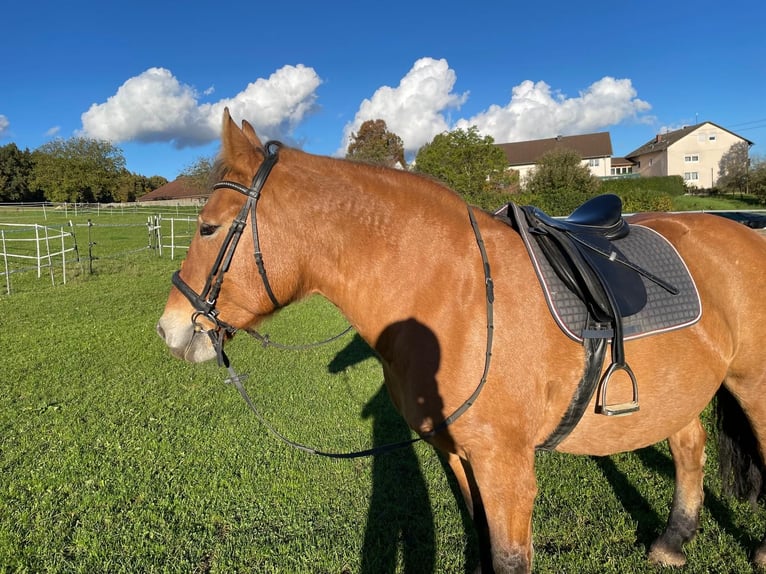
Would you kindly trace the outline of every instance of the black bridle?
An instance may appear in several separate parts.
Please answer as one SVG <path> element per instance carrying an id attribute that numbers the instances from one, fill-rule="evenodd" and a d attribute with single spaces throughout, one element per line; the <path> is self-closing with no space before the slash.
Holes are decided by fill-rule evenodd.
<path id="1" fill-rule="evenodd" d="M 219 365 L 229 368 L 229 362 L 223 350 L 223 343 L 226 335 L 233 336 L 238 329 L 221 320 L 216 305 L 225 274 L 229 268 L 241 236 L 247 224 L 247 218 L 250 213 L 255 262 L 266 292 L 275 309 L 279 309 L 281 305 L 274 294 L 265 271 L 259 240 L 256 212 L 262 189 L 272 169 L 279 159 L 279 150 L 282 144 L 277 141 L 268 141 L 264 147 L 264 159 L 255 175 L 249 188 L 235 182 L 226 180 L 214 184 L 213 190 L 224 188 L 232 189 L 247 196 L 247 200 L 232 223 L 209 273 L 202 291 L 198 294 L 181 278 L 179 270 L 172 275 L 172 283 L 189 301 L 195 309 L 192 319 L 196 332 L 205 332 L 210 338 L 216 352 Z M 205 328 L 200 321 L 200 317 L 214 324 L 213 328 Z"/>
<path id="2" fill-rule="evenodd" d="M 472 406 L 486 383 L 490 366 L 494 327 L 493 314 L 494 292 L 489 263 L 484 243 L 472 209 L 468 205 L 468 215 L 481 255 L 485 280 L 487 323 L 487 332 L 484 370 L 477 386 L 471 395 L 450 415 L 429 431 L 420 433 L 418 437 L 400 442 L 387 444 L 360 451 L 345 453 L 326 452 L 294 442 L 279 432 L 262 416 L 242 384 L 248 375 L 236 373 L 223 350 L 226 335 L 233 336 L 239 329 L 220 319 L 216 304 L 225 274 L 229 267 L 250 214 L 255 262 L 266 292 L 275 309 L 283 307 L 274 294 L 266 273 L 260 248 L 256 211 L 263 187 L 272 169 L 279 159 L 280 141 L 268 141 L 263 148 L 264 160 L 255 175 L 249 188 L 235 182 L 225 180 L 214 184 L 213 189 L 229 188 L 247 196 L 247 200 L 232 223 L 200 293 L 193 290 L 180 276 L 180 270 L 172 275 L 172 283 L 189 301 L 195 309 L 191 319 L 196 332 L 206 333 L 210 338 L 216 353 L 219 366 L 226 367 L 230 375 L 226 382 L 235 386 L 245 402 L 264 426 L 285 443 L 300 450 L 329 458 L 355 458 L 379 454 L 410 445 L 415 442 L 435 436 L 453 423 Z M 335 340 L 349 331 L 351 327 L 339 334 L 319 343 L 297 347 L 288 347 L 276 344 L 254 331 L 246 330 L 264 344 L 289 349 L 309 348 Z M 206 328 L 200 321 L 201 317 L 214 324 L 213 328 Z"/>

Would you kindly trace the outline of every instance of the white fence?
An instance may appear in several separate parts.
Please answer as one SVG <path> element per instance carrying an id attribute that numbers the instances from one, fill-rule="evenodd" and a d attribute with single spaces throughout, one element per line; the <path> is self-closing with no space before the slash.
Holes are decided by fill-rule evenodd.
<path id="1" fill-rule="evenodd" d="M 173 260 L 187 250 L 196 229 L 196 217 L 171 217 L 155 215 L 147 217 L 147 224 L 108 224 L 94 223 L 90 220 L 86 223 L 52 226 L 24 223 L 0 223 L 0 278 L 4 279 L 4 292 L 9 295 L 12 291 L 12 276 L 19 274 L 35 274 L 37 278 L 49 277 L 52 284 L 67 282 L 67 274 L 72 272 L 72 266 L 83 272 L 83 262 L 87 262 L 87 270 L 92 274 L 94 262 L 100 259 L 121 258 L 137 252 L 150 250 L 160 256 L 167 252 Z M 87 242 L 82 243 L 82 254 L 78 244 L 78 236 L 84 233 L 87 228 Z"/>
<path id="2" fill-rule="evenodd" d="M 10 294 L 11 288 L 10 278 L 12 273 L 27 271 L 36 271 L 38 279 L 42 277 L 44 269 L 48 271 L 52 284 L 55 284 L 54 262 L 60 261 L 62 282 L 66 284 L 66 275 L 67 253 L 75 253 L 75 258 L 79 260 L 79 256 L 74 233 L 63 226 L 59 227 L 51 227 L 35 224 L 24 224 L 0 223 L 0 256 L 2 260 L 2 270 L 0 274 L 5 277 L 6 292 Z M 73 229 L 70 221 L 69 228 Z"/>

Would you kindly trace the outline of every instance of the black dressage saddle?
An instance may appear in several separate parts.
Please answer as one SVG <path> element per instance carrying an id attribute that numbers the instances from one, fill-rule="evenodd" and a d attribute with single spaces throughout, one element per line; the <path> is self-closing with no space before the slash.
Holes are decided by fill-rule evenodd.
<path id="1" fill-rule="evenodd" d="M 642 277 L 672 294 L 678 293 L 678 289 L 637 264 L 622 252 L 617 243 L 629 235 L 631 228 L 622 216 L 622 203 L 618 196 L 609 194 L 595 197 L 582 205 L 565 219 L 553 218 L 535 207 L 510 204 L 496 214 L 510 223 L 518 230 L 527 243 L 534 242 L 563 284 L 583 302 L 588 312 L 588 327 L 584 338 L 611 340 L 611 363 L 600 381 L 600 400 L 597 407 L 599 413 L 611 416 L 631 414 L 639 409 L 637 381 L 625 358 L 623 322 L 624 318 L 637 314 L 647 305 L 647 289 Z M 608 383 L 616 372 L 623 372 L 628 378 L 632 387 L 632 400 L 615 404 L 607 404 Z M 603 352 L 595 352 L 596 347 L 588 354 L 601 366 Z"/>

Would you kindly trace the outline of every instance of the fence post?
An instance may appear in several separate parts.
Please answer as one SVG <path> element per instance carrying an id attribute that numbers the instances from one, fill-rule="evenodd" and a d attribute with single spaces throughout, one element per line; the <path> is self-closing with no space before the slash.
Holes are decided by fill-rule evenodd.
<path id="1" fill-rule="evenodd" d="M 38 224 L 34 224 L 35 234 L 36 257 L 37 265 L 37 278 L 40 279 L 41 277 L 41 269 L 40 260 L 41 256 L 40 251 L 39 226 Z"/>
<path id="2" fill-rule="evenodd" d="M 170 243 L 171 251 L 171 260 L 174 260 L 175 244 L 175 239 L 174 226 L 175 218 L 170 218 L 171 224 L 171 245 Z"/>
<path id="3" fill-rule="evenodd" d="M 64 226 L 61 226 L 60 232 L 61 234 L 61 245 L 62 267 L 62 276 L 63 284 L 66 284 L 66 260 L 65 241 L 65 237 Z"/>
<path id="4" fill-rule="evenodd" d="M 46 250 L 46 255 L 48 263 L 52 285 L 55 285 L 55 280 L 54 275 L 53 264 L 51 256 L 48 228 L 46 225 L 44 228 L 45 233 L 44 234 L 45 238 Z"/>
<path id="5" fill-rule="evenodd" d="M 86 221 L 88 221 L 88 247 L 89 269 L 89 273 L 93 275 L 93 257 L 92 248 L 96 243 L 91 240 L 91 228 L 93 224 L 90 218 Z"/>
<path id="6" fill-rule="evenodd" d="M 2 245 L 3 253 L 4 265 L 6 280 L 6 290 L 8 295 L 10 295 L 10 273 L 8 263 L 7 251 L 6 246 L 5 235 L 4 230 L 0 230 L 0 239 L 2 239 Z"/>
<path id="7" fill-rule="evenodd" d="M 162 242 L 161 224 L 162 218 L 161 214 L 155 215 L 155 230 L 158 248 L 160 257 L 162 256 L 163 240 Z"/>

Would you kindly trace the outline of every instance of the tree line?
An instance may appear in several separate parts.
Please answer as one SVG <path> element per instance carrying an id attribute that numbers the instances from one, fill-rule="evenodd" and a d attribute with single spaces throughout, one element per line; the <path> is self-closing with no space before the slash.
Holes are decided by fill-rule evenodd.
<path id="1" fill-rule="evenodd" d="M 55 139 L 32 151 L 27 149 L 21 150 L 13 142 L 0 147 L 0 202 L 35 202 L 39 201 L 84 203 L 103 202 L 130 202 L 145 194 L 166 184 L 167 180 L 161 176 L 148 177 L 130 172 L 126 169 L 124 154 L 120 148 L 108 142 L 80 137 L 75 137 L 68 139 Z"/>
<path id="2" fill-rule="evenodd" d="M 575 150 L 557 149 L 544 154 L 527 177 L 520 181 L 518 172 L 511 169 L 503 150 L 495 144 L 492 136 L 480 136 L 477 126 L 440 133 L 418 151 L 411 165 L 407 165 L 402 138 L 388 129 L 383 119 L 365 121 L 350 139 L 346 155 L 347 159 L 411 170 L 440 180 L 472 204 L 491 210 L 508 202 L 512 193 L 514 202 L 534 204 L 555 215 L 567 214 L 588 198 L 601 192 L 617 192 L 635 210 L 665 210 L 671 208 L 668 190 L 647 189 L 640 180 L 631 180 L 632 186 L 613 185 L 617 191 L 610 190 L 611 182 L 603 182 L 592 174 Z M 42 201 L 59 202 L 131 202 L 168 182 L 161 176 L 148 177 L 127 171 L 122 150 L 109 142 L 78 137 L 67 139 L 56 139 L 33 151 L 21 150 L 13 143 L 0 147 L 0 202 Z M 749 157 L 748 144 L 742 143 L 733 146 L 721 159 L 716 192 L 749 194 L 766 204 L 766 159 Z M 214 163 L 212 158 L 200 158 L 181 173 L 203 187 Z M 678 186 L 682 193 L 685 188 L 681 181 Z"/>

